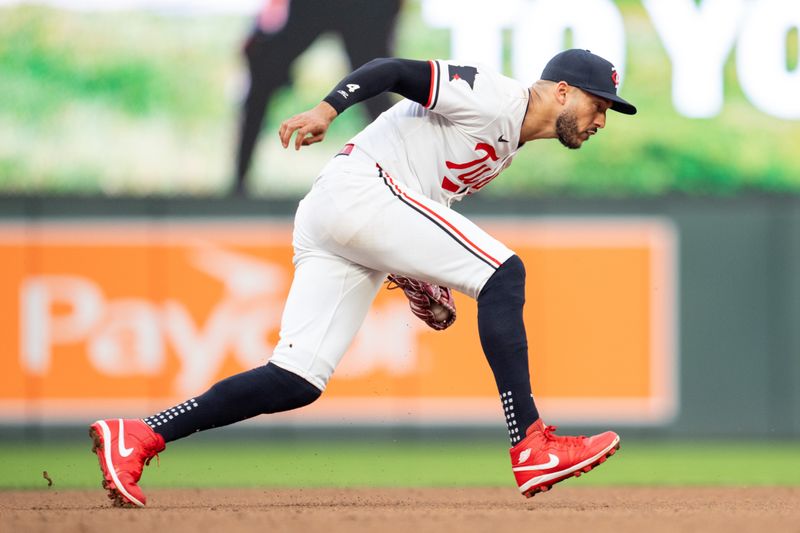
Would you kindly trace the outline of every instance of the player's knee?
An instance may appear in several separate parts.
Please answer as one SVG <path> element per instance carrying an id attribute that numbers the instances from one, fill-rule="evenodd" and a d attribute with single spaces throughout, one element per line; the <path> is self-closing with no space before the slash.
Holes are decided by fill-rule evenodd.
<path id="1" fill-rule="evenodd" d="M 321 390 L 305 379 L 274 364 L 269 363 L 263 366 L 232 376 L 217 383 L 210 389 L 209 393 L 217 397 L 232 399 L 235 403 L 246 406 L 254 414 L 266 414 L 286 411 L 303 407 L 312 403 L 321 396 Z"/>
<path id="2" fill-rule="evenodd" d="M 526 271 L 523 263 L 517 255 L 513 255 L 503 263 L 486 282 L 478 297 L 479 304 L 500 299 L 501 300 L 520 300 L 520 303 L 524 303 L 525 283 Z"/>
<path id="3" fill-rule="evenodd" d="M 301 378 L 303 382 L 297 393 L 297 407 L 303 407 L 311 404 L 321 397 L 323 391 L 321 390 L 311 383 Z"/>
<path id="4" fill-rule="evenodd" d="M 282 404 L 278 410 L 285 410 L 303 407 L 312 403 L 320 397 L 322 393 L 320 389 L 304 378 L 278 366 L 270 363 L 263 367 L 270 373 L 271 381 L 275 385 L 283 392 L 284 398 Z"/>

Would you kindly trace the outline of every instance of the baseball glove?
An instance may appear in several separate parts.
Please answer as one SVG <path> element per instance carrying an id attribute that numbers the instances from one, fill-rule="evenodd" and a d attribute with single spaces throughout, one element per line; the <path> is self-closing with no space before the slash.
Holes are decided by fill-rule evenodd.
<path id="1" fill-rule="evenodd" d="M 445 329 L 454 323 L 456 318 L 455 302 L 450 288 L 433 284 L 407 277 L 393 274 L 389 274 L 387 278 L 388 282 L 387 288 L 391 290 L 398 288 L 402 289 L 407 298 L 412 312 L 434 330 L 441 330 Z"/>

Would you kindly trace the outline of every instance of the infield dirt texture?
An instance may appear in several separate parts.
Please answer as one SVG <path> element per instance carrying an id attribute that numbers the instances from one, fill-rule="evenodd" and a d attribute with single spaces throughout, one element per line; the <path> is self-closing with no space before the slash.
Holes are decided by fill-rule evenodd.
<path id="1" fill-rule="evenodd" d="M 102 490 L 4 491 L 0 509 L 0 530 L 7 532 L 130 532 L 183 533 L 216 532 L 233 533 L 248 531 L 288 532 L 322 531 L 329 533 L 361 531 L 392 532 L 503 532 L 540 531 L 556 533 L 574 531 L 609 532 L 716 531 L 800 532 L 800 487 L 711 488 L 685 487 L 654 488 L 634 487 L 574 487 L 564 486 L 526 501 L 512 488 L 328 489 L 156 489 L 148 491 L 150 505 L 144 509 L 120 509 L 111 507 Z"/>

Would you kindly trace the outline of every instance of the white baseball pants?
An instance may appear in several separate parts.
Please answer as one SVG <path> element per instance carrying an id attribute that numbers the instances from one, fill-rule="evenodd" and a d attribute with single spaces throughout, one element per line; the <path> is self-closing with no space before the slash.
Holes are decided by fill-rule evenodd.
<path id="1" fill-rule="evenodd" d="M 306 379 L 323 390 L 362 323 L 374 298 L 389 272 L 446 286 L 475 298 L 494 271 L 513 254 L 511 250 L 457 212 L 422 195 L 397 182 L 356 147 L 350 154 L 337 156 L 325 167 L 307 196 L 301 201 L 296 214 L 293 238 L 295 273 L 281 321 L 280 339 L 272 357 L 271 362 Z"/>

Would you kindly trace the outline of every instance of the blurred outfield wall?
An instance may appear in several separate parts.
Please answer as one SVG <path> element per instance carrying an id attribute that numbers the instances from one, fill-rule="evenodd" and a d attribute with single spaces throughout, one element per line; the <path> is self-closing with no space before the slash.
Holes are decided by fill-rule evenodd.
<path id="1" fill-rule="evenodd" d="M 446 58 L 482 62 L 526 83 L 535 79 L 547 58 L 565 46 L 585 47 L 611 58 L 621 72 L 621 94 L 639 106 L 637 117 L 609 114 L 608 127 L 579 152 L 565 150 L 556 142 L 526 145 L 503 177 L 458 207 L 508 243 L 525 259 L 529 273 L 527 315 L 535 396 L 551 423 L 614 425 L 677 436 L 799 436 L 800 432 L 800 212 L 800 1 L 784 0 L 495 0 L 488 11 L 484 0 L 406 0 L 393 38 L 396 55 L 415 59 Z M 277 339 L 279 315 L 291 276 L 289 238 L 292 210 L 326 159 L 364 125 L 364 114 L 355 108 L 336 120 L 325 142 L 298 153 L 282 150 L 274 133 L 282 119 L 317 103 L 350 68 L 339 36 L 324 33 L 291 66 L 292 82 L 271 101 L 251 181 L 258 201 L 222 200 L 231 183 L 238 112 L 247 82 L 240 49 L 263 2 L 187 0 L 0 0 L 0 195 L 0 340 L 0 424 L 82 423 L 94 417 L 147 414 L 202 391 L 220 377 L 264 362 Z M 491 376 L 480 352 L 472 303 L 461 296 L 457 325 L 442 334 L 429 331 L 411 315 L 401 294 L 383 292 L 322 401 L 301 412 L 264 420 L 277 424 L 500 425 L 502 420 Z"/>
<path id="2" fill-rule="evenodd" d="M 585 425 L 615 424 L 679 436 L 800 436 L 800 207 L 799 199 L 753 196 L 720 200 L 678 198 L 647 201 L 596 200 L 516 201 L 473 198 L 458 207 L 521 254 L 528 270 L 526 315 L 535 395 L 549 421 Z M 0 200 L 2 339 L 0 366 L 0 423 L 73 423 L 104 416 L 142 416 L 199 393 L 226 375 L 263 363 L 277 340 L 281 308 L 291 277 L 290 226 L 294 202 L 237 201 L 7 198 Z M 411 315 L 403 295 L 383 290 L 323 399 L 304 411 L 259 419 L 276 424 L 496 425 L 501 416 L 491 375 L 480 350 L 472 301 L 458 294 L 459 321 L 447 332 L 433 332 Z"/>

